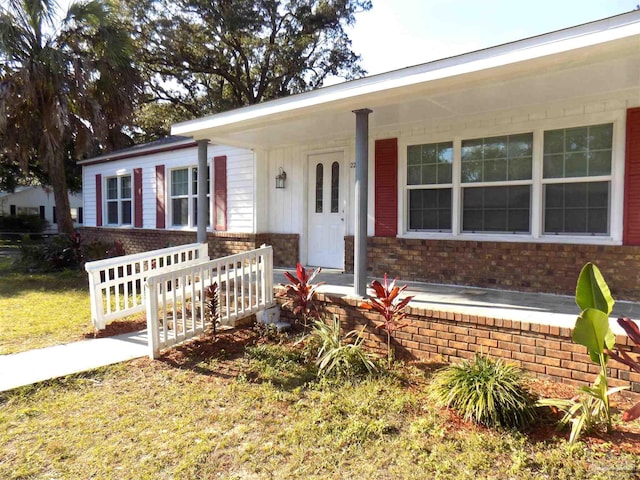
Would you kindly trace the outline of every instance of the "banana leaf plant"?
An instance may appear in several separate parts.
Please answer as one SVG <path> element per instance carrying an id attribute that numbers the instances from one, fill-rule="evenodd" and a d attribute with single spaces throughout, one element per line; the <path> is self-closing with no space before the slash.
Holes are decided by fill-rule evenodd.
<path id="1" fill-rule="evenodd" d="M 569 400 L 559 399 L 545 399 L 538 402 L 539 406 L 550 406 L 559 408 L 566 413 L 560 422 L 560 426 L 572 424 L 570 443 L 574 442 L 580 435 L 583 430 L 588 430 L 596 424 L 605 423 L 608 433 L 611 429 L 610 395 L 629 387 L 618 387 L 609 389 L 606 366 L 609 359 L 610 351 L 615 346 L 615 337 L 609 325 L 609 317 L 615 303 L 605 280 L 597 266 L 588 262 L 582 269 L 578 279 L 576 290 L 576 303 L 582 310 L 576 321 L 572 335 L 573 342 L 586 347 L 592 361 L 600 366 L 600 372 L 592 386 L 583 386 L 579 389 L 588 397 Z"/>
<path id="2" fill-rule="evenodd" d="M 403 328 L 409 324 L 403 322 L 406 316 L 405 310 L 409 303 L 415 296 L 408 296 L 400 299 L 400 295 L 407 287 L 406 285 L 400 286 L 395 285 L 395 279 L 389 284 L 386 273 L 382 283 L 377 280 L 372 281 L 370 287 L 375 293 L 367 301 L 360 304 L 361 309 L 377 311 L 382 316 L 382 321 L 374 321 L 375 328 L 386 331 L 387 339 L 387 357 L 389 366 L 393 359 L 393 351 L 391 347 L 391 338 L 393 331 Z"/>
<path id="3" fill-rule="evenodd" d="M 640 373 L 640 356 L 636 356 L 635 361 L 629 353 L 618 349 L 618 351 L 606 350 L 606 353 L 615 360 L 630 367 L 634 371 Z M 632 342 L 640 349 L 640 329 L 634 321 L 626 317 L 622 317 L 617 320 L 619 325 L 623 328 Z M 622 420 L 625 421 L 631 421 L 640 418 L 640 402 L 623 413 Z"/>
<path id="4" fill-rule="evenodd" d="M 285 285 L 280 284 L 286 289 L 277 295 L 287 299 L 282 307 L 290 307 L 294 315 L 301 316 L 304 326 L 307 326 L 307 320 L 311 318 L 316 319 L 320 318 L 321 311 L 316 302 L 317 292 L 318 287 L 324 284 L 324 282 L 314 283 L 313 282 L 317 275 L 321 272 L 321 268 L 306 270 L 299 262 L 297 265 L 295 275 L 289 272 L 283 272 L 289 283 Z"/>

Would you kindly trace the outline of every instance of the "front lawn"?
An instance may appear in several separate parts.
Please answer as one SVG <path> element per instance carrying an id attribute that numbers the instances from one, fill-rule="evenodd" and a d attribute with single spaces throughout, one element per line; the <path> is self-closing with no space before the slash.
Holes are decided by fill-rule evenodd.
<path id="1" fill-rule="evenodd" d="M 250 329 L 221 334 L 214 344 L 210 339 L 192 342 L 167 353 L 160 361 L 141 359 L 81 375 L 0 394 L 0 479 L 38 478 L 189 479 L 353 478 L 526 479 L 633 479 L 640 469 L 638 457 L 624 451 L 624 442 L 607 437 L 590 439 L 570 446 L 562 436 L 539 435 L 544 428 L 529 434 L 486 429 L 468 424 L 449 410 L 435 408 L 425 393 L 433 365 L 406 366 L 377 378 L 356 382 L 316 381 L 314 366 L 301 361 L 301 354 L 294 346 L 268 344 L 244 350 L 246 344 L 258 340 Z M 625 439 L 637 448 L 638 437 L 631 435 Z"/>
<path id="2" fill-rule="evenodd" d="M 30 273 L 17 268 L 14 262 L 7 258 L 0 257 L 0 355 L 13 353 L 76 341 L 93 335 L 94 328 L 91 322 L 88 283 L 86 271 L 70 270 L 58 272 Z M 114 325 L 109 329 L 115 333 L 127 330 Z M 138 321 L 133 327 L 144 328 L 144 321 Z"/>

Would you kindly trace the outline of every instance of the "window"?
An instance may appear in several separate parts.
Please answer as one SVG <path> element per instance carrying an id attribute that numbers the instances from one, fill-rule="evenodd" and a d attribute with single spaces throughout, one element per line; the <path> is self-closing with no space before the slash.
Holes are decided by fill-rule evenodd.
<path id="1" fill-rule="evenodd" d="M 544 195 L 544 234 L 578 234 L 605 235 L 609 234 L 609 222 L 613 124 L 603 124 L 576 128 L 544 131 L 543 185 Z"/>
<path id="2" fill-rule="evenodd" d="M 107 190 L 107 195 L 106 199 L 107 205 L 106 211 L 107 215 L 107 224 L 114 225 L 131 225 L 132 207 L 132 187 L 130 174 L 123 176 L 106 178 Z"/>
<path id="3" fill-rule="evenodd" d="M 549 130 L 540 129 L 530 132 L 488 137 L 462 139 L 446 142 L 406 145 L 405 232 L 449 232 L 455 236 L 467 234 L 514 234 L 529 235 L 537 238 L 561 235 L 570 236 L 611 236 L 612 183 L 613 179 L 613 123 Z"/>
<path id="4" fill-rule="evenodd" d="M 452 176 L 453 146 L 452 142 L 418 145 L 412 145 L 407 148 L 407 169 L 409 230 L 450 231 L 452 214 Z"/>
<path id="5" fill-rule="evenodd" d="M 40 212 L 39 207 L 30 207 L 18 206 L 17 209 L 17 214 L 20 215 L 39 215 Z"/>
<path id="6" fill-rule="evenodd" d="M 331 213 L 338 213 L 339 209 L 339 178 L 340 168 L 338 162 L 333 162 L 331 169 Z"/>
<path id="7" fill-rule="evenodd" d="M 323 164 L 319 162 L 316 166 L 316 174 L 315 197 L 315 213 L 323 213 Z"/>
<path id="8" fill-rule="evenodd" d="M 189 168 L 176 169 L 171 171 L 170 195 L 171 199 L 171 225 L 176 226 L 194 227 L 197 226 L 197 218 L 198 206 L 197 197 L 198 193 L 197 176 L 197 167 L 187 167 Z M 209 198 L 210 186 L 210 169 L 207 167 L 207 198 Z M 207 225 L 210 225 L 210 202 L 207 200 Z"/>
<path id="9" fill-rule="evenodd" d="M 533 133 L 467 140 L 462 140 L 461 151 L 462 214 L 462 232 L 530 232 L 530 214 L 532 167 L 532 155 Z"/>

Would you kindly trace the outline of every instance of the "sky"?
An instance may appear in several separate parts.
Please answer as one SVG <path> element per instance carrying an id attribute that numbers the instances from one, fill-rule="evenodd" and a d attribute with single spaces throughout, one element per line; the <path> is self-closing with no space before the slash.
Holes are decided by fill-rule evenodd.
<path id="1" fill-rule="evenodd" d="M 497 45 L 569 27 L 630 11 L 636 8 L 640 0 L 402 0 L 372 0 L 373 8 L 369 11 L 356 14 L 356 25 L 349 30 L 354 52 L 361 55 L 363 66 L 369 74 L 376 74 Z"/>

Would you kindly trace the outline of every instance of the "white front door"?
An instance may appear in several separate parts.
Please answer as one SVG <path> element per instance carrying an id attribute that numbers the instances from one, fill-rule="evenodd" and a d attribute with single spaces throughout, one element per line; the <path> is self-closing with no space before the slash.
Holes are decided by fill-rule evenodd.
<path id="1" fill-rule="evenodd" d="M 309 183 L 308 242 L 308 265 L 317 266 L 344 269 L 344 237 L 345 233 L 343 185 L 347 178 L 343 163 L 343 152 L 332 152 L 329 153 L 309 155 Z"/>

